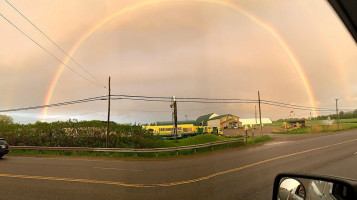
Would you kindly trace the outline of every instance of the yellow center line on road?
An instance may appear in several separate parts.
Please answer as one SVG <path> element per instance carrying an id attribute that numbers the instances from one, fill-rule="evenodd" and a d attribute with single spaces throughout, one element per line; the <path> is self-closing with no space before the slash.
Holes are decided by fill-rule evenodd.
<path id="1" fill-rule="evenodd" d="M 96 169 L 108 170 L 112 170 L 125 171 L 132 171 L 136 172 L 143 171 L 143 170 L 130 169 L 116 168 L 112 168 L 98 167 L 92 167 Z"/>
<path id="2" fill-rule="evenodd" d="M 227 170 L 211 174 L 211 175 L 201 177 L 193 179 L 175 182 L 168 183 L 146 184 L 124 183 L 123 182 L 109 181 L 98 180 L 84 179 L 64 178 L 58 177 L 34 176 L 25 175 L 7 174 L 0 174 L 0 177 L 27 179 L 43 180 L 71 182 L 86 183 L 100 184 L 109 185 L 114 185 L 126 187 L 146 188 L 161 187 L 167 187 L 180 185 L 193 183 L 202 181 L 210 179 L 218 176 L 223 175 L 230 173 L 239 171 L 248 168 L 256 166 L 270 162 L 290 157 L 297 155 L 315 151 L 348 143 L 355 141 L 357 141 L 357 139 L 353 139 L 346 141 L 342 142 L 325 146 L 302 151 L 284 155 L 268 159 L 254 163 L 246 165 L 240 167 Z"/>

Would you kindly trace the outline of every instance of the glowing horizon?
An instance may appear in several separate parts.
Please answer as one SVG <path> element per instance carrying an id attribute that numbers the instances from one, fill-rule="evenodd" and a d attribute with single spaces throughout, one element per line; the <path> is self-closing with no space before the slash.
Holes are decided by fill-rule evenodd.
<path id="1" fill-rule="evenodd" d="M 196 2 L 209 3 L 227 7 L 232 9 L 243 15 L 262 28 L 272 35 L 283 49 L 291 61 L 298 73 L 302 81 L 309 98 L 310 105 L 314 108 L 316 107 L 316 102 L 310 81 L 309 81 L 303 68 L 296 56 L 288 45 L 272 26 L 269 25 L 257 17 L 235 4 L 231 2 L 223 0 L 176 0 L 172 1 L 162 0 L 152 0 L 138 3 L 123 8 L 113 13 L 101 20 L 81 35 L 73 45 L 68 53 L 71 57 L 83 42 L 104 25 L 116 17 L 147 6 L 152 5 L 163 3 L 190 2 Z M 57 69 L 54 77 L 51 82 L 50 86 L 47 92 L 44 100 L 44 104 L 50 104 L 51 99 L 59 79 L 65 67 L 62 63 Z M 41 112 L 41 120 L 45 119 L 47 115 L 48 108 L 43 108 Z M 62 62 L 66 64 L 70 61 L 70 57 L 65 57 Z M 314 117 L 317 115 L 317 111 L 313 110 Z"/>

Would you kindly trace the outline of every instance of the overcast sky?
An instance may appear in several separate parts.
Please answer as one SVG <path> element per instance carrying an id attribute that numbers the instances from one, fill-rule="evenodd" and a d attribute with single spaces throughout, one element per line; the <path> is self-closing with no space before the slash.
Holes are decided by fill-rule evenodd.
<path id="1" fill-rule="evenodd" d="M 109 21 L 84 40 L 72 56 L 83 67 L 106 85 L 110 75 L 112 80 L 112 94 L 160 96 L 257 99 L 257 90 L 261 92 L 262 99 L 307 106 L 311 106 L 308 92 L 294 64 L 277 40 L 271 33 L 242 13 L 231 7 L 205 1 L 176 0 L 166 3 L 158 3 L 139 7 L 116 17 Z M 356 44 L 340 20 L 326 1 L 296 0 L 260 1 L 244 0 L 231 2 L 270 27 L 279 34 L 301 65 L 311 86 L 318 107 L 334 108 L 336 98 L 340 99 L 339 104 L 341 108 L 355 109 L 357 103 L 357 85 L 355 78 L 357 71 L 357 48 Z M 51 83 L 60 64 L 59 62 L 8 23 L 4 18 L 0 17 L 0 110 L 32 106 L 43 105 Z M 123 0 L 119 1 L 113 0 L 7 0 L 68 53 L 81 36 L 108 16 L 144 1 Z M 169 103 L 118 100 L 112 102 L 112 120 L 121 123 L 142 123 L 166 120 L 171 120 L 171 111 Z M 107 95 L 107 90 L 94 84 L 68 69 L 64 69 L 53 93 L 50 103 L 56 103 L 98 96 Z M 230 113 L 243 118 L 254 118 L 254 104 L 212 104 L 182 103 L 178 105 L 178 120 L 195 119 L 201 115 L 214 112 L 220 114 Z M 81 120 L 97 119 L 106 120 L 107 101 L 102 101 L 91 102 L 49 109 L 44 121 L 63 120 L 74 118 Z M 4 0 L 0 0 L 0 13 L 8 19 L 61 61 L 67 57 L 26 21 Z M 273 119 L 289 117 L 290 110 L 294 110 L 295 117 L 309 117 L 309 111 L 305 111 L 262 105 L 262 115 Z M 41 109 L 34 110 L 2 113 L 12 116 L 16 122 L 31 123 L 41 119 Z M 69 62 L 68 66 L 87 76 L 74 62 Z"/>

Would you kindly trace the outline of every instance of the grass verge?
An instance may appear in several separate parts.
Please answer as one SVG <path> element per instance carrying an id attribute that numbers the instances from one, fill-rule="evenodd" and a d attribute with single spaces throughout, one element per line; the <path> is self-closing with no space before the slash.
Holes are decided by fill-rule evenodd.
<path id="1" fill-rule="evenodd" d="M 44 151 L 24 150 L 10 149 L 10 155 L 27 156 L 50 156 L 48 157 L 57 156 L 69 156 L 74 157 L 78 156 L 80 157 L 103 158 L 168 158 L 182 156 L 186 156 L 196 154 L 201 154 L 209 152 L 232 148 L 243 146 L 249 146 L 254 144 L 269 141 L 273 139 L 268 136 L 257 137 L 253 142 L 252 138 L 248 138 L 248 142 L 234 142 L 236 143 L 218 145 L 213 147 L 208 147 L 196 149 L 185 150 L 174 152 L 147 153 L 115 153 L 93 152 L 88 152 L 66 151 Z M 177 143 L 174 141 L 165 141 L 164 145 L 167 147 L 174 145 L 180 146 L 198 144 L 203 144 L 197 142 L 199 141 L 207 143 L 210 142 L 214 142 L 213 139 L 217 140 L 218 139 L 210 136 L 200 135 L 205 137 L 195 136 L 199 138 L 192 137 L 192 138 L 183 139 Z M 237 138 L 229 138 L 214 136 L 220 138 L 222 138 L 217 141 L 236 139 Z"/>
<path id="2" fill-rule="evenodd" d="M 357 127 L 357 123 L 343 123 L 342 125 L 341 123 L 338 130 L 338 126 L 336 124 L 330 125 L 312 125 L 307 127 L 303 127 L 298 129 L 287 131 L 274 132 L 277 134 L 310 134 L 325 133 L 341 131 L 353 129 L 356 129 Z"/>
<path id="3" fill-rule="evenodd" d="M 226 137 L 218 136 L 210 134 L 203 134 L 205 135 L 200 135 L 188 138 L 181 139 L 176 141 L 177 140 L 163 140 L 159 143 L 157 147 L 160 148 L 172 147 L 185 146 L 191 145 L 204 144 L 208 143 L 213 142 L 223 141 L 236 139 L 241 137 L 243 136 L 233 137 Z"/>

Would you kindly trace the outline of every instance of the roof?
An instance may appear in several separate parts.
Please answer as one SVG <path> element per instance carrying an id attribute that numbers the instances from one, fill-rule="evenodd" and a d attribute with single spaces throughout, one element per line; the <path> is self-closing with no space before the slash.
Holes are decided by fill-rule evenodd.
<path id="1" fill-rule="evenodd" d="M 204 115 L 199 117 L 195 120 L 182 121 L 178 121 L 178 125 L 187 124 L 193 124 L 197 126 L 198 125 L 203 122 L 203 125 L 206 126 L 207 126 L 207 121 L 215 117 L 219 116 L 218 114 L 214 113 L 209 113 L 211 114 Z M 173 122 L 171 121 L 159 121 L 155 123 L 159 126 L 162 125 L 173 125 Z"/>
<path id="2" fill-rule="evenodd" d="M 219 115 L 215 113 L 211 113 L 211 114 L 204 115 L 197 118 L 196 121 L 195 125 L 198 125 L 203 122 L 203 125 L 206 126 L 207 126 L 207 121 L 214 118 L 214 117 L 219 116 Z"/>
<path id="3" fill-rule="evenodd" d="M 306 123 L 306 120 L 293 120 L 291 121 L 286 121 L 289 123 Z"/>
<path id="4" fill-rule="evenodd" d="M 249 118 L 243 119 L 242 118 L 238 121 L 242 122 L 243 127 L 245 125 L 249 125 L 260 124 L 260 120 L 258 117 L 257 119 L 253 118 Z M 262 124 L 271 124 L 272 122 L 273 121 L 269 118 L 262 118 Z"/>
<path id="5" fill-rule="evenodd" d="M 193 120 L 189 120 L 187 121 L 178 121 L 177 123 L 178 125 L 187 124 L 194 124 L 197 122 Z M 171 121 L 160 121 L 158 122 L 155 123 L 159 126 L 162 125 L 173 125 L 173 122 Z"/>
<path id="6" fill-rule="evenodd" d="M 223 115 L 216 116 L 212 118 L 209 119 L 212 120 L 219 119 L 226 116 L 235 116 L 231 114 L 225 114 Z"/>

